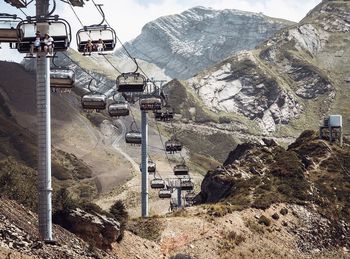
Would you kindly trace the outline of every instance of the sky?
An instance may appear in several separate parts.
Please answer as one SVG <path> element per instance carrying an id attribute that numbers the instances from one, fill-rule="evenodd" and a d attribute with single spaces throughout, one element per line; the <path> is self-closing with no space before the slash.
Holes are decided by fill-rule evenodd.
<path id="1" fill-rule="evenodd" d="M 107 20 L 116 31 L 118 36 L 123 42 L 131 40 L 140 34 L 142 28 L 146 23 L 155 19 L 161 16 L 179 13 L 195 6 L 199 6 L 210 7 L 216 9 L 235 9 L 254 12 L 259 12 L 272 17 L 281 18 L 297 22 L 301 20 L 311 9 L 321 2 L 321 0 L 93 0 L 98 4 L 104 4 L 103 8 L 106 14 Z M 76 7 L 74 9 L 84 24 L 85 25 L 100 23 L 101 17 L 90 0 L 83 8 Z M 81 26 L 68 4 L 56 0 L 57 4 L 56 13 L 69 21 L 72 26 L 73 34 L 73 38 L 75 33 Z M 15 50 L 9 50 L 4 47 L 0 50 L 0 60 L 4 60 L 18 59 L 18 55 L 15 55 Z M 0 3 L 0 13 L 7 13 L 23 15 L 20 11 L 7 4 L 3 0 Z M 34 2 L 28 9 L 24 9 L 27 15 L 34 15 Z"/>

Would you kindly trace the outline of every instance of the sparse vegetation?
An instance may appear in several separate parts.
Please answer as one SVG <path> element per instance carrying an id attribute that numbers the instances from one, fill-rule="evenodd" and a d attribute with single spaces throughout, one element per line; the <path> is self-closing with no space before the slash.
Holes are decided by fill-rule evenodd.
<path id="1" fill-rule="evenodd" d="M 217 217 L 221 217 L 225 216 L 225 215 L 233 212 L 235 207 L 231 206 L 232 205 L 227 205 L 220 203 L 215 203 L 217 204 L 212 204 L 207 207 L 207 213 L 211 216 Z"/>
<path id="2" fill-rule="evenodd" d="M 135 219 L 128 222 L 127 229 L 129 231 L 143 238 L 148 239 L 153 241 L 157 241 L 159 239 L 163 229 L 162 222 L 157 218 L 150 218 L 146 219 L 138 218 L 140 219 Z"/>
<path id="3" fill-rule="evenodd" d="M 119 200 L 117 200 L 112 206 L 109 211 L 112 216 L 120 223 L 120 227 L 121 233 L 117 241 L 120 242 L 124 236 L 124 232 L 126 228 L 128 220 L 128 213 L 123 201 Z"/>
<path id="4" fill-rule="evenodd" d="M 223 238 L 219 241 L 220 245 L 219 247 L 220 249 L 219 254 L 221 255 L 225 255 L 231 251 L 235 249 L 235 247 L 240 245 L 240 244 L 246 240 L 246 239 L 242 234 L 238 234 L 234 231 L 230 231 L 226 233 L 224 233 Z"/>
<path id="5" fill-rule="evenodd" d="M 248 219 L 245 223 L 246 227 L 247 227 L 254 233 L 262 234 L 266 231 L 264 231 L 264 227 L 262 225 L 258 224 L 258 222 L 257 221 L 252 219 Z"/>

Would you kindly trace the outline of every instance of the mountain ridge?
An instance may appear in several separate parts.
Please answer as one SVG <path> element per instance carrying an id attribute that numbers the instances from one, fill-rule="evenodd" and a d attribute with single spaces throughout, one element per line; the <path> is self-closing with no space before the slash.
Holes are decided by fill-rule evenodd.
<path id="1" fill-rule="evenodd" d="M 253 48 L 280 29 L 293 24 L 293 22 L 280 19 L 276 19 L 265 16 L 265 15 L 231 9 L 219 10 L 201 7 L 194 7 L 179 14 L 164 16 L 146 24 L 143 28 L 140 35 L 124 45 L 133 56 L 154 64 L 165 70 L 167 75 L 173 78 L 183 79 L 191 76 L 201 70 L 223 59 L 233 53 L 240 50 Z M 124 56 L 123 49 L 115 51 L 117 56 Z"/>

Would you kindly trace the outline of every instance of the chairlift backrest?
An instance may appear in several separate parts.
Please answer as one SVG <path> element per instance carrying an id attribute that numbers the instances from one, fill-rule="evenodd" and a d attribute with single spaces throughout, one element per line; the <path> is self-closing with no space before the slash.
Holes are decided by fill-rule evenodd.
<path id="1" fill-rule="evenodd" d="M 51 87 L 60 88 L 71 88 L 74 86 L 75 80 L 75 75 L 74 71 L 66 68 L 52 68 L 50 72 L 50 81 Z"/>
<path id="2" fill-rule="evenodd" d="M 151 97 L 149 98 L 144 98 L 140 100 L 140 109 L 145 111 L 152 110 L 150 111 L 156 110 L 160 110 L 162 107 L 162 102 L 160 98 L 155 97 Z"/>
<path id="3" fill-rule="evenodd" d="M 35 35 L 37 31 L 41 32 L 46 31 L 53 38 L 54 42 L 54 52 L 62 51 L 66 51 L 69 47 L 71 40 L 71 28 L 69 24 L 66 20 L 62 19 L 57 16 L 52 16 L 44 19 L 38 19 L 34 17 L 30 17 L 30 19 L 20 22 L 17 27 L 18 31 L 23 32 L 19 39 L 19 43 L 17 47 L 19 52 L 24 53 L 29 53 L 31 46 L 35 40 Z M 44 33 L 41 33 L 41 38 L 43 41 Z"/>
<path id="4" fill-rule="evenodd" d="M 156 179 L 151 180 L 151 188 L 154 189 L 163 189 L 165 186 L 165 181 L 162 179 L 154 178 Z"/>
<path id="5" fill-rule="evenodd" d="M 188 175 L 189 171 L 189 168 L 185 165 L 175 165 L 174 170 L 174 175 Z"/>
<path id="6" fill-rule="evenodd" d="M 17 43 L 19 39 L 22 35 L 23 33 L 22 31 L 17 29 L 17 27 L 20 21 L 22 21 L 21 19 L 16 16 L 18 15 L 13 15 L 2 13 L 0 13 L 0 43 Z"/>
<path id="7" fill-rule="evenodd" d="M 194 183 L 190 180 L 192 179 L 181 179 L 180 187 L 182 191 L 183 190 L 192 191 L 194 188 Z"/>
<path id="8" fill-rule="evenodd" d="M 92 110 L 104 110 L 106 107 L 106 103 L 107 99 L 105 95 L 104 94 L 94 93 L 90 93 L 83 95 L 81 101 L 83 108 L 83 109 Z"/>
<path id="9" fill-rule="evenodd" d="M 139 73 L 123 73 L 117 77 L 116 82 L 117 90 L 120 92 L 143 92 L 146 84 L 146 78 L 142 75 Z"/>
<path id="10" fill-rule="evenodd" d="M 125 134 L 125 139 L 126 143 L 132 144 L 136 144 L 140 145 L 142 142 L 142 137 L 140 132 L 136 131 L 130 131 Z"/>
<path id="11" fill-rule="evenodd" d="M 162 189 L 160 190 L 159 191 L 159 198 L 165 199 L 167 198 L 171 198 L 172 194 L 171 190 L 169 189 Z"/>

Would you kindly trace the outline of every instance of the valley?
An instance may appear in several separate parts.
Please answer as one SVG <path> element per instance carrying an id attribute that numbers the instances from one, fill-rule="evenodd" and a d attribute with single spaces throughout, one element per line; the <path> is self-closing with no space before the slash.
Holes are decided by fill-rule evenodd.
<path id="1" fill-rule="evenodd" d="M 138 37 L 124 45 L 131 53 L 119 48 L 114 53 L 85 56 L 73 49 L 58 53 L 51 68 L 70 68 L 74 73 L 75 79 L 73 91 L 51 91 L 52 162 L 53 242 L 43 242 L 38 231 L 38 170 L 36 64 L 35 59 L 24 59 L 20 64 L 0 60 L 0 258 L 80 258 L 190 259 L 239 258 L 350 258 L 350 145 L 349 130 L 350 66 L 350 1 L 323 0 L 298 23 L 269 17 L 262 14 L 233 10 L 216 10 L 205 7 L 194 7 L 179 14 L 164 16 L 146 24 Z M 126 133 L 141 129 L 140 101 L 137 96 L 129 97 L 128 116 L 111 117 L 107 110 L 82 110 L 82 97 L 90 91 L 106 96 L 106 106 L 114 102 L 113 95 L 118 92 L 117 75 L 135 70 L 136 64 L 126 53 L 137 59 L 140 73 L 147 77 L 146 91 L 161 83 L 160 104 L 174 109 L 174 118 L 169 121 L 157 121 L 153 111 L 148 111 L 148 159 L 156 163 L 156 173 L 148 175 L 149 217 L 141 217 L 141 145 L 126 144 Z M 333 114 L 342 115 L 344 145 L 319 136 L 319 127 L 326 117 Z M 194 185 L 193 191 L 182 191 L 182 206 L 178 208 L 177 190 L 169 186 L 187 177 Z M 151 188 L 152 179 L 165 180 L 164 190 L 170 190 L 169 198 L 159 198 L 159 189 Z M 182 146 L 181 152 L 166 151 L 165 142 L 172 138 L 179 141 Z M 179 176 L 174 173 L 174 165 L 187 165 L 190 176 Z M 116 95 L 120 102 L 128 95 Z"/>

